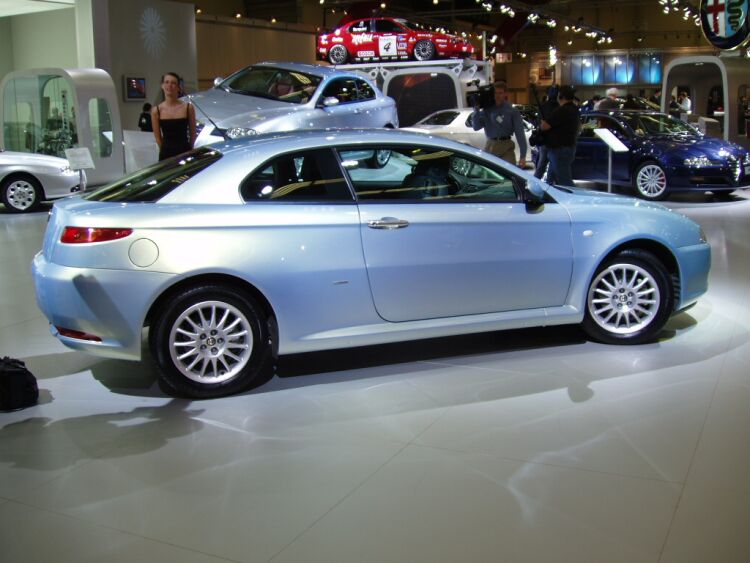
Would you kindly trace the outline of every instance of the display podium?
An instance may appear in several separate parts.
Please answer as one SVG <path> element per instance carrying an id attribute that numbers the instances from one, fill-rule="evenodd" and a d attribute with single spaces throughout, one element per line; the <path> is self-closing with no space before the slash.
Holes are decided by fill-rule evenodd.
<path id="1" fill-rule="evenodd" d="M 612 152 L 628 152 L 629 150 L 612 132 L 612 131 L 606 128 L 599 128 L 594 129 L 594 133 L 608 145 L 608 174 L 607 191 L 611 193 L 612 189 Z"/>

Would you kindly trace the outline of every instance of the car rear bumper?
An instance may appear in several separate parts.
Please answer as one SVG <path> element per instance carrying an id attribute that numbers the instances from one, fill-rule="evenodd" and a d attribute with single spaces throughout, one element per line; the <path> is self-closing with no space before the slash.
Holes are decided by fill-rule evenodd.
<path id="1" fill-rule="evenodd" d="M 35 256 L 32 265 L 32 273 L 38 306 L 50 322 L 52 334 L 68 347 L 99 356 L 123 359 L 139 360 L 141 356 L 141 334 L 146 313 L 156 297 L 175 275 L 156 272 L 76 268 L 58 265 L 50 262 L 40 253 Z M 101 342 L 60 335 L 59 327 L 99 337 Z"/>

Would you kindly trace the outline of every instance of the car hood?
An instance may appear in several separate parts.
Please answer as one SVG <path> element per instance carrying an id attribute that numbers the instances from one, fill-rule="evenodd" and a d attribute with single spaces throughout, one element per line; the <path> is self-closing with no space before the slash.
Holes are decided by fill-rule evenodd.
<path id="1" fill-rule="evenodd" d="M 0 154 L 0 163 L 8 165 L 31 166 L 45 166 L 49 167 L 60 168 L 68 166 L 68 160 L 53 156 L 11 151 L 2 151 Z"/>
<path id="2" fill-rule="evenodd" d="M 731 155 L 736 157 L 744 153 L 744 149 L 738 145 L 719 139 L 707 137 L 666 137 L 656 138 L 651 141 L 663 150 L 671 152 L 675 156 L 679 158 L 685 158 L 705 156 L 713 160 L 722 160 Z"/>
<path id="3" fill-rule="evenodd" d="M 309 104 L 294 104 L 258 97 L 227 92 L 223 90 L 214 88 L 210 90 L 197 93 L 190 97 L 195 106 L 197 119 L 207 121 L 206 116 L 217 126 L 224 128 L 235 126 L 249 126 L 280 117 L 286 116 L 299 111 L 306 111 L 310 109 Z"/>
<path id="4" fill-rule="evenodd" d="M 552 187 L 555 198 L 580 206 L 600 206 L 630 208 L 651 209 L 673 213 L 669 208 L 657 203 L 622 195 L 580 188 L 566 187 Z"/>

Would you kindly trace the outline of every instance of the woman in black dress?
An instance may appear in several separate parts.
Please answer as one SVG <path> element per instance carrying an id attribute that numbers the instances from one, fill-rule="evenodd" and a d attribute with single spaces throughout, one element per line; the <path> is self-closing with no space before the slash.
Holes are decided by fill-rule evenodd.
<path id="1" fill-rule="evenodd" d="M 165 100 L 152 109 L 151 115 L 154 135 L 160 149 L 159 156 L 160 161 L 183 153 L 192 149 L 196 136 L 196 121 L 194 107 L 188 102 L 184 102 L 179 99 L 180 91 L 180 79 L 178 75 L 170 72 L 163 75 L 161 87 L 164 94 Z"/>

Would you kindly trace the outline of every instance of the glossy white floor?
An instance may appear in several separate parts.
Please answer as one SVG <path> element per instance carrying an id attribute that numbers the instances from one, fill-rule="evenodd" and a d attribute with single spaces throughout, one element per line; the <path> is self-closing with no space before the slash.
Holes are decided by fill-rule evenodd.
<path id="1" fill-rule="evenodd" d="M 124 561 L 429 562 L 484 561 L 537 562 L 747 562 L 750 558 L 750 305 L 750 199 L 744 195 L 724 204 L 707 197 L 684 197 L 668 204 L 703 224 L 714 249 L 710 291 L 690 312 L 673 319 L 659 343 L 634 347 L 613 347 L 587 342 L 576 327 L 509 332 L 292 358 L 281 363 L 279 376 L 254 393 L 199 403 L 171 399 L 158 388 L 151 365 L 96 359 L 66 349 L 48 334 L 47 324 L 35 306 L 28 265 L 41 243 L 46 212 L 13 217 L 0 208 L 0 353 L 23 358 L 40 381 L 41 404 L 23 411 L 0 415 L 0 562 Z"/>

